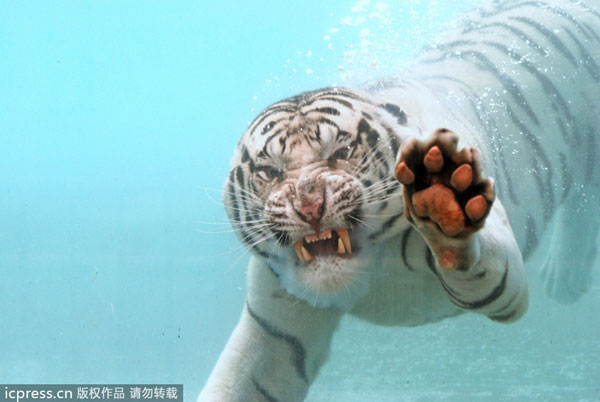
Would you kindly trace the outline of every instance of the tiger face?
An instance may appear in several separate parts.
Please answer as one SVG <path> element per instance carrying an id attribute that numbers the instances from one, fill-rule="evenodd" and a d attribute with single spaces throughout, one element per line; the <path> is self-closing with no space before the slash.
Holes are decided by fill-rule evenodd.
<path id="1" fill-rule="evenodd" d="M 406 122 L 406 117 L 396 105 L 379 105 L 353 92 L 336 88 L 307 93 L 276 103 L 265 110 L 255 119 L 240 140 L 226 186 L 224 199 L 229 218 L 241 241 L 257 256 L 264 259 L 278 277 L 286 291 L 316 306 L 348 308 L 368 290 L 378 246 L 382 240 L 397 234 L 403 211 L 399 185 L 392 173 L 399 145 L 395 127 Z"/>

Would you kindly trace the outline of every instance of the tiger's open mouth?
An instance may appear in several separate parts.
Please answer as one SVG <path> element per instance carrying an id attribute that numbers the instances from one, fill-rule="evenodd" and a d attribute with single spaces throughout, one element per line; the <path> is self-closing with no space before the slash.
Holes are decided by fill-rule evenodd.
<path id="1" fill-rule="evenodd" d="M 295 243 L 295 249 L 301 262 L 311 262 L 315 257 L 331 255 L 337 255 L 341 257 L 350 258 L 352 251 L 352 247 L 349 234 L 347 229 L 328 229 L 316 234 L 308 235 Z"/>

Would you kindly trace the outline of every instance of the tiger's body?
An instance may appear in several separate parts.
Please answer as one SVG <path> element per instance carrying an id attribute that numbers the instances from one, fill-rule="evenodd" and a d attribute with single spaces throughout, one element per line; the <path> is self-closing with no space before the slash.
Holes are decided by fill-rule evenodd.
<path id="1" fill-rule="evenodd" d="M 542 274 L 548 293 L 559 301 L 573 302 L 587 289 L 599 225 L 600 168 L 594 159 L 600 150 L 598 138 L 600 95 L 600 13 L 591 6 L 593 2 L 499 1 L 477 11 L 443 40 L 422 52 L 412 69 L 398 79 L 377 81 L 360 90 L 332 88 L 307 93 L 273 104 L 256 118 L 240 141 L 225 190 L 225 201 L 232 224 L 253 255 L 248 269 L 247 299 L 241 318 L 200 397 L 201 401 L 302 401 L 327 356 L 331 339 L 342 314 L 352 314 L 376 324 L 414 326 L 471 311 L 501 322 L 515 321 L 526 311 L 528 294 L 522 260 L 530 256 L 543 232 L 551 229 L 552 242 Z M 456 207 L 447 207 L 446 196 Z"/>

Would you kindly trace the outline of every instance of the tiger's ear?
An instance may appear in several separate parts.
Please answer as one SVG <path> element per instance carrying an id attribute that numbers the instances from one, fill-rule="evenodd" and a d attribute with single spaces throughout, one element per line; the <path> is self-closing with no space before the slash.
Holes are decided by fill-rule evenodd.
<path id="1" fill-rule="evenodd" d="M 397 120 L 398 124 L 405 126 L 407 125 L 407 117 L 406 113 L 402 110 L 401 111 L 400 107 L 394 104 L 388 103 L 384 103 L 386 104 L 380 104 L 379 106 L 395 117 Z"/>

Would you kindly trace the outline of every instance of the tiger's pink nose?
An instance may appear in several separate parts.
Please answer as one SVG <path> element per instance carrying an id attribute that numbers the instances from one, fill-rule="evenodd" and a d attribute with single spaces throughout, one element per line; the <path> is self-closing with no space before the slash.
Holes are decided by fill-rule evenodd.
<path id="1" fill-rule="evenodd" d="M 299 209 L 300 214 L 308 221 L 316 221 L 320 220 L 322 215 L 323 209 L 323 203 L 322 199 L 318 198 L 318 199 L 311 201 L 306 201 L 308 200 L 303 201 L 301 206 Z"/>

